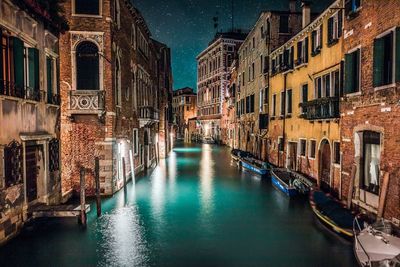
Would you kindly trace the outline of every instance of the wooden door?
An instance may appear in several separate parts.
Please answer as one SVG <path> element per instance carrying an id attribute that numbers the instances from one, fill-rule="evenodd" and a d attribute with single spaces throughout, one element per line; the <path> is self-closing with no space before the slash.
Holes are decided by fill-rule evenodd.
<path id="1" fill-rule="evenodd" d="M 32 146 L 26 146 L 25 151 L 26 174 L 26 189 L 28 202 L 30 202 L 36 199 L 37 199 L 37 182 L 39 170 L 38 161 L 39 152 L 40 146 L 34 145 L 30 145 Z"/>
<path id="2" fill-rule="evenodd" d="M 330 146 L 328 142 L 324 141 L 322 145 L 321 146 L 320 155 L 321 153 L 320 162 L 320 170 L 321 188 L 324 189 L 328 189 L 330 188 L 330 184 L 331 160 L 331 151 Z"/>

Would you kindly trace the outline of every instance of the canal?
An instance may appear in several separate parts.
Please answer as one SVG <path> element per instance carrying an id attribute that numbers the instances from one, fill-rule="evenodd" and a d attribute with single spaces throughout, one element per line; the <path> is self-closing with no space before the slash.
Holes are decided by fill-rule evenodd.
<path id="1" fill-rule="evenodd" d="M 152 172 L 137 179 L 135 185 L 129 184 L 126 196 L 123 189 L 113 197 L 103 201 L 103 216 L 97 219 L 94 204 L 88 218 L 88 226 L 86 230 L 81 229 L 73 219 L 42 220 L 27 228 L 16 238 L 0 249 L 0 266 L 259 266 L 355 266 L 351 244 L 347 243 L 328 231 L 316 221 L 306 199 L 297 199 L 289 200 L 285 195 L 274 189 L 268 179 L 262 180 L 247 173 L 241 172 L 232 165 L 228 148 L 208 145 L 182 145 L 175 148 L 173 153 Z"/>

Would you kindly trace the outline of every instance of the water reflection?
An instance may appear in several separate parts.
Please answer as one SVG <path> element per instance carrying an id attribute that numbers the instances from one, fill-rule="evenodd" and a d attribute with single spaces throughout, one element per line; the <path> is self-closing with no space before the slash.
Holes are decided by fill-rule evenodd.
<path id="1" fill-rule="evenodd" d="M 199 191 L 201 202 L 201 208 L 202 218 L 207 218 L 206 214 L 207 215 L 211 215 L 213 208 L 213 189 L 214 167 L 214 163 L 211 146 L 208 144 L 204 144 L 202 147 L 202 151 L 201 155 L 199 176 L 200 180 L 200 191 Z"/>
<path id="2" fill-rule="evenodd" d="M 103 215 L 98 221 L 96 226 L 99 227 L 98 235 L 101 235 L 98 239 L 98 245 L 99 249 L 97 251 L 98 257 L 100 257 L 99 266 L 145 266 L 149 260 L 147 256 L 149 254 L 148 251 L 147 245 L 143 237 L 144 229 L 139 223 L 139 218 L 137 208 L 133 206 L 115 209 L 112 213 Z"/>

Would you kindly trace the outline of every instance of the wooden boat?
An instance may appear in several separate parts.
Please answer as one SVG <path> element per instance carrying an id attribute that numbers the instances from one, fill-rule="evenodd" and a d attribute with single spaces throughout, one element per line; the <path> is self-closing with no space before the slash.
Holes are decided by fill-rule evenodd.
<path id="1" fill-rule="evenodd" d="M 231 152 L 231 156 L 234 161 L 239 161 L 240 159 L 240 154 L 241 150 L 237 149 L 232 149 Z"/>
<path id="2" fill-rule="evenodd" d="M 293 184 L 296 178 L 291 172 L 285 169 L 279 168 L 274 168 L 271 172 L 271 179 L 272 183 L 276 188 L 284 193 L 288 196 L 290 197 L 294 196 L 298 194 L 298 192 L 296 188 Z"/>
<path id="3" fill-rule="evenodd" d="M 387 227 L 391 225 L 382 221 L 380 224 L 368 225 L 363 229 L 356 217 L 353 224 L 354 240 L 354 252 L 360 266 L 364 267 L 383 266 L 400 266 L 400 238 L 397 237 L 391 234 L 391 227 Z"/>
<path id="4" fill-rule="evenodd" d="M 263 176 L 268 174 L 270 170 L 268 163 L 249 157 L 245 157 L 240 159 L 242 168 L 250 171 L 256 174 Z"/>
<path id="5" fill-rule="evenodd" d="M 317 217 L 323 224 L 336 233 L 343 237 L 347 239 L 352 239 L 354 235 L 352 227 L 353 226 L 353 222 L 356 216 L 349 210 L 343 206 L 340 202 L 320 191 L 310 191 L 310 204 L 313 211 Z"/>

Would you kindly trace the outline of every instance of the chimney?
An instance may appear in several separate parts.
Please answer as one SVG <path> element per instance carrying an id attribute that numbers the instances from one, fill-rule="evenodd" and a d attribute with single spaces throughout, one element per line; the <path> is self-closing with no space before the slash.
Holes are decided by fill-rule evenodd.
<path id="1" fill-rule="evenodd" d="M 296 11 L 296 2 L 298 1 L 294 0 L 289 0 L 289 9 L 290 13 L 295 13 Z"/>
<path id="2" fill-rule="evenodd" d="M 308 1 L 302 0 L 302 6 L 301 4 L 302 10 L 302 28 L 304 28 L 309 24 L 311 20 L 311 16 L 310 1 Z"/>

